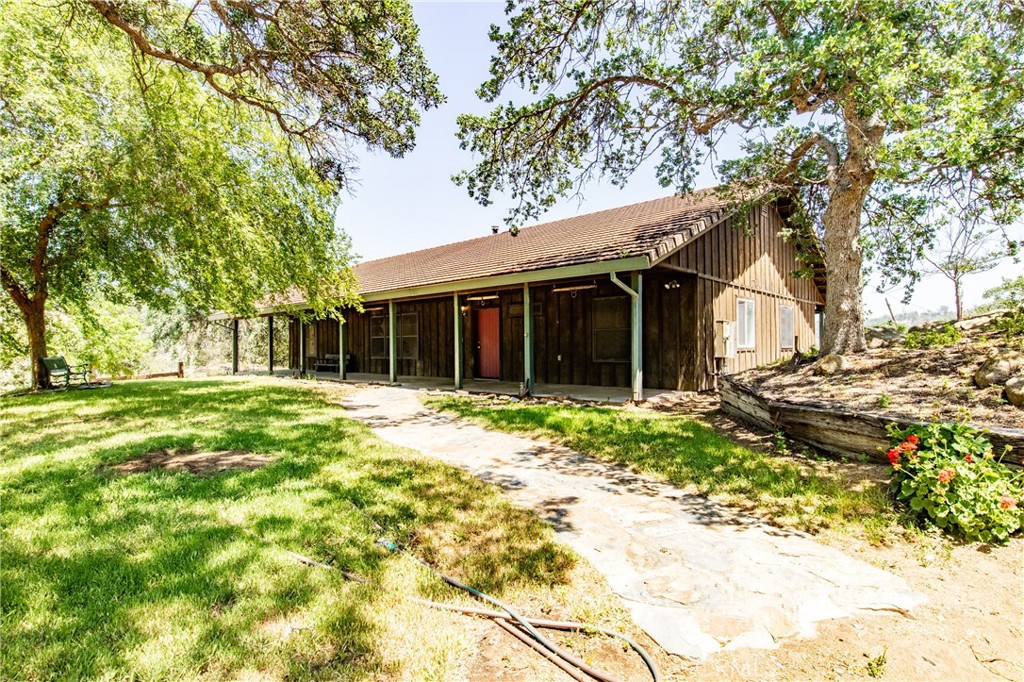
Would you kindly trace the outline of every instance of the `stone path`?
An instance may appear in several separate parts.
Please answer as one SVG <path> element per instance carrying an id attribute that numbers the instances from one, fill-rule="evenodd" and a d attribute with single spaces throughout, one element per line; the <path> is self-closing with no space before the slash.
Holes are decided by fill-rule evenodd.
<path id="1" fill-rule="evenodd" d="M 415 391 L 387 386 L 361 389 L 344 401 L 351 416 L 367 423 L 383 439 L 461 467 L 483 479 L 500 485 L 513 500 L 530 508 L 553 525 L 559 540 L 569 545 L 601 571 L 629 609 L 635 622 L 667 651 L 697 660 L 724 648 L 771 648 L 787 637 L 812 637 L 818 621 L 867 613 L 906 613 L 925 601 L 900 578 L 820 544 L 804 534 L 781 530 L 700 497 L 555 445 L 485 429 L 424 408 Z"/>

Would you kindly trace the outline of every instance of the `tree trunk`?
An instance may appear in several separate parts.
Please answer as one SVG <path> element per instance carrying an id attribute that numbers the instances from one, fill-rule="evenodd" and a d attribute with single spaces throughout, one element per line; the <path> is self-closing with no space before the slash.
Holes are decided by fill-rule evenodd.
<path id="1" fill-rule="evenodd" d="M 962 290 L 962 285 L 959 279 L 954 279 L 953 283 L 954 285 L 955 309 L 956 320 L 959 321 L 963 318 Z"/>
<path id="2" fill-rule="evenodd" d="M 856 182 L 847 179 L 839 183 L 831 193 L 828 207 L 824 215 L 824 245 L 826 256 L 827 287 L 821 355 L 859 353 L 866 349 L 862 295 L 862 271 L 863 251 L 861 243 L 861 218 L 867 191 Z"/>
<path id="3" fill-rule="evenodd" d="M 42 359 L 47 356 L 45 309 L 45 301 L 37 298 L 29 308 L 22 311 L 28 334 L 30 359 L 32 372 L 32 388 L 48 388 L 47 376 L 42 370 Z"/>
<path id="4" fill-rule="evenodd" d="M 860 353 L 866 349 L 862 295 L 863 291 L 862 273 L 863 251 L 861 240 L 861 223 L 865 202 L 876 174 L 875 153 L 885 132 L 885 123 L 877 113 L 864 115 L 852 101 L 844 104 L 843 110 L 848 148 L 846 157 L 840 164 L 838 152 L 834 145 L 829 152 L 829 202 L 823 218 L 827 284 L 822 355 Z"/>

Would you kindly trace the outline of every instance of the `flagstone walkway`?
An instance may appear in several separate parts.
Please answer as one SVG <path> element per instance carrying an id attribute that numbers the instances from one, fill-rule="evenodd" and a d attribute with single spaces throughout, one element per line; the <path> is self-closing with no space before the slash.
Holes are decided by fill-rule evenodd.
<path id="1" fill-rule="evenodd" d="M 779 529 L 732 509 L 614 465 L 603 463 L 564 447 L 486 429 L 423 407 L 417 391 L 391 387 L 368 387 L 349 395 L 344 402 L 351 416 L 368 424 L 379 437 L 465 469 L 482 479 L 500 485 L 515 502 L 528 507 L 552 524 L 558 537 L 599 569 L 630 611 L 635 622 L 668 652 L 698 660 L 724 648 L 771 648 L 787 637 L 813 637 L 817 622 L 865 613 L 907 614 L 925 599 L 909 589 L 903 579 L 816 542 L 805 534 Z"/>

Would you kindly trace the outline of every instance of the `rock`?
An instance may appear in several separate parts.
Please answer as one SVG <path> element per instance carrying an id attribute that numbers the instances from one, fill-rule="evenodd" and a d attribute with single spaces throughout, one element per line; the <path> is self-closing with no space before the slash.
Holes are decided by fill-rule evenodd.
<path id="1" fill-rule="evenodd" d="M 1006 315 L 1010 312 L 1008 309 L 999 309 L 978 315 L 965 318 L 952 324 L 954 327 L 961 330 L 969 330 L 987 326 L 993 321 Z"/>
<path id="2" fill-rule="evenodd" d="M 902 341 L 906 336 L 906 332 L 901 328 L 895 327 L 892 325 L 883 325 L 865 329 L 865 336 L 869 348 L 877 348 L 886 347 Z"/>
<path id="3" fill-rule="evenodd" d="M 986 388 L 995 384 L 1002 384 L 1024 367 L 1024 356 L 1019 352 L 1008 349 L 996 349 L 974 374 L 975 384 L 980 388 Z"/>
<path id="4" fill-rule="evenodd" d="M 1012 405 L 1019 408 L 1024 408 L 1024 374 L 1016 376 L 1006 381 L 1005 386 L 1005 396 L 1008 402 Z"/>
<path id="5" fill-rule="evenodd" d="M 830 376 L 848 367 L 848 361 L 844 356 L 833 354 L 829 354 L 818 360 L 814 367 L 814 373 L 823 376 Z"/>

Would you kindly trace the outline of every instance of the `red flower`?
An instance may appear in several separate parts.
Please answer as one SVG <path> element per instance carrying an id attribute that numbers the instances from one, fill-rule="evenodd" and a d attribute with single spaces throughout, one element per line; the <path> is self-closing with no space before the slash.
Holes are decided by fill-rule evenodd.
<path id="1" fill-rule="evenodd" d="M 1017 502 L 1014 498 L 1007 494 L 1004 494 L 1000 500 L 1000 505 L 1002 509 L 1006 510 L 1011 509 L 1015 509 L 1017 506 Z"/>
<path id="2" fill-rule="evenodd" d="M 907 436 L 906 441 L 915 445 L 920 442 L 919 441 L 919 437 L 916 435 L 910 434 L 912 435 Z"/>
<path id="3" fill-rule="evenodd" d="M 941 484 L 947 484 L 954 478 L 955 474 L 953 470 L 948 468 L 944 468 L 938 472 L 938 482 Z"/>
<path id="4" fill-rule="evenodd" d="M 973 454 L 967 453 L 965 457 L 966 462 L 969 464 L 973 463 L 974 459 L 972 455 Z"/>
<path id="5" fill-rule="evenodd" d="M 895 467 L 898 463 L 900 458 L 900 451 L 894 448 L 887 452 L 887 456 L 889 460 L 891 465 Z"/>
<path id="6" fill-rule="evenodd" d="M 917 445 L 909 441 L 907 441 L 900 445 L 900 449 L 906 452 L 909 452 L 917 450 Z"/>

